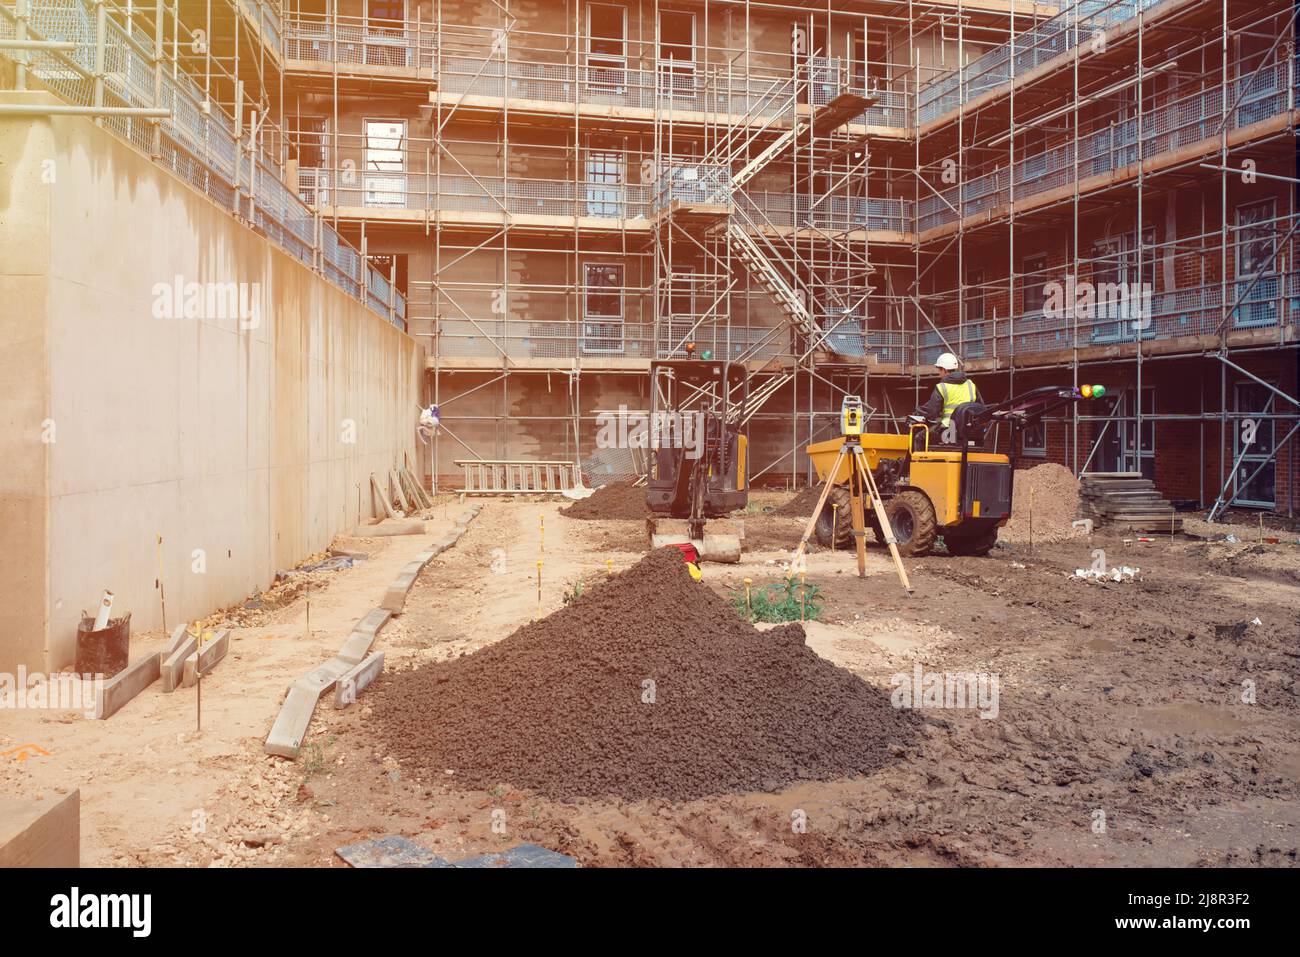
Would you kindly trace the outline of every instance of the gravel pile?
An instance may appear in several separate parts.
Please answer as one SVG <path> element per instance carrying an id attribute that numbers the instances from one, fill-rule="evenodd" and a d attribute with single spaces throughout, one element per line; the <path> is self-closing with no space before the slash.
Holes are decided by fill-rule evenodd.
<path id="1" fill-rule="evenodd" d="M 647 515 L 645 488 L 635 486 L 628 482 L 606 484 L 595 490 L 593 494 L 559 511 L 567 518 L 586 520 L 643 520 Z"/>
<path id="2" fill-rule="evenodd" d="M 811 652 L 797 622 L 762 633 L 741 619 L 722 596 L 692 579 L 677 550 L 659 549 L 623 573 L 600 582 L 568 606 L 471 655 L 385 676 L 373 688 L 367 724 L 402 766 L 440 776 L 450 770 L 465 789 L 489 789 L 504 784 L 562 800 L 586 796 L 682 800 L 733 792 L 774 791 L 800 780 L 836 778 L 873 771 L 889 760 L 890 744 L 906 744 L 915 733 L 914 713 L 892 708 L 887 690 L 878 689 Z"/>
<path id="3" fill-rule="evenodd" d="M 798 492 L 792 499 L 773 511 L 772 514 L 785 517 L 798 517 L 807 518 L 811 516 L 824 487 L 822 483 L 806 487 Z"/>
<path id="4" fill-rule="evenodd" d="M 1016 470 L 1013 476 L 1014 486 L 1011 518 L 1001 530 L 1000 537 L 1014 544 L 1026 544 L 1030 539 L 1031 490 L 1033 542 L 1041 543 L 1062 541 L 1070 537 L 1072 521 L 1078 517 L 1079 499 L 1078 483 L 1070 470 L 1058 464 L 1049 462 L 1027 469 Z"/>

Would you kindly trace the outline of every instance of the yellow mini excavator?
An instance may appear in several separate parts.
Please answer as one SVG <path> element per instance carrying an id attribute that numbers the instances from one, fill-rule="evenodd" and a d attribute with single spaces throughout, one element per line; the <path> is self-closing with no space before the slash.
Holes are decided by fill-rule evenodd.
<path id="1" fill-rule="evenodd" d="M 745 508 L 748 502 L 747 439 L 743 433 L 748 392 L 748 375 L 744 365 L 705 357 L 656 361 L 651 364 L 651 447 L 646 495 L 647 507 L 656 517 L 647 523 L 651 547 L 692 545 L 702 561 L 739 562 L 741 547 L 740 536 L 706 534 L 705 522 Z M 664 518 L 684 521 L 686 534 L 659 534 L 659 521 Z"/>

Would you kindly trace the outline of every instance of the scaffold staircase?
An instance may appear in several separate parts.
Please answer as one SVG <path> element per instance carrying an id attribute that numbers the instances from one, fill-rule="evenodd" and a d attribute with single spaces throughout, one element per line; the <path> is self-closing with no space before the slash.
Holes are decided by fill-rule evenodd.
<path id="1" fill-rule="evenodd" d="M 868 109 L 874 99 L 854 91 L 841 93 L 801 117 L 794 104 L 801 82 L 798 75 L 779 88 L 779 94 L 790 98 L 795 118 L 789 127 L 760 149 L 759 145 L 771 132 L 777 114 L 752 127 L 746 121 L 738 128 L 750 131 L 743 139 L 733 135 L 725 140 L 710 161 L 729 168 L 754 153 L 727 181 L 732 214 L 725 225 L 727 241 L 733 254 L 772 299 L 788 322 L 803 339 L 809 352 L 826 347 L 827 331 L 822 329 L 811 311 L 806 290 L 799 289 L 797 276 L 788 276 L 777 264 L 783 258 L 743 202 L 743 187 L 793 146 L 801 135 L 814 139 L 828 136 Z M 774 382 L 773 393 L 793 375 L 789 375 L 779 382 L 781 375 L 764 383 L 764 387 Z"/>

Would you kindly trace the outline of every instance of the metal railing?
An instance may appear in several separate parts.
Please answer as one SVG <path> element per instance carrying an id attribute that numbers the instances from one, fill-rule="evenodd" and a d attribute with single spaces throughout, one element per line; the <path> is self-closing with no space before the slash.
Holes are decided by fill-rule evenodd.
<path id="1" fill-rule="evenodd" d="M 394 67 L 433 71 L 436 62 L 437 40 L 432 24 L 418 20 L 405 22 L 365 17 L 335 16 L 328 14 L 297 13 L 288 15 L 284 27 L 284 59 L 289 60 L 334 62 L 369 67 Z"/>
<path id="2" fill-rule="evenodd" d="M 253 21 L 265 44 L 279 56 L 283 55 L 284 26 L 281 19 L 279 10 L 280 6 L 279 0 L 234 0 L 247 18 Z"/>
<path id="3" fill-rule="evenodd" d="M 1100 119 L 1093 122 L 1100 128 L 1080 136 L 1077 145 L 1072 140 L 1020 159 L 1013 166 L 996 169 L 918 201 L 916 228 L 919 232 L 1008 203 L 1013 189 L 1017 201 L 1074 182 L 1076 165 L 1079 179 L 1106 173 L 1181 147 L 1216 137 L 1225 116 L 1224 92 L 1218 87 L 1197 89 L 1163 105 L 1144 111 L 1141 119 L 1116 113 L 1110 120 Z M 1227 124 L 1230 129 L 1242 128 L 1283 112 L 1295 103 L 1296 80 L 1294 59 L 1287 58 L 1262 68 L 1256 75 L 1237 79 L 1227 87 Z"/>
<path id="4" fill-rule="evenodd" d="M 1063 9 L 1056 15 L 1015 36 L 1007 43 L 986 52 L 962 68 L 934 78 L 922 84 L 917 103 L 917 124 L 924 124 L 956 110 L 967 102 L 1012 80 L 1013 75 L 1021 75 L 1079 45 L 1092 39 L 1095 32 L 1133 18 L 1142 11 L 1155 6 L 1164 0 L 1079 0 Z"/>
<path id="5" fill-rule="evenodd" d="M 927 328 L 917 336 L 917 362 L 931 361 L 940 352 L 957 347 L 966 358 L 998 357 L 1128 342 L 1211 335 L 1242 330 L 1276 330 L 1279 336 L 1300 325 L 1300 272 L 1293 266 L 1300 243 L 1294 237 L 1281 246 L 1300 215 L 1283 215 L 1265 222 L 1229 227 L 1225 243 L 1219 230 L 1144 246 L 1141 251 L 1147 278 L 1145 284 L 1131 285 L 1124 280 L 1138 274 L 1136 249 L 1128 249 L 1071 262 L 1068 276 L 1058 268 L 1017 276 L 1013 299 L 1005 281 L 923 297 L 924 312 L 939 328 Z M 1279 254 L 1262 262 L 1260 273 L 1234 274 L 1244 251 L 1256 255 L 1261 246 Z M 973 297 L 980 315 L 959 325 L 956 320 L 965 298 L 969 317 Z M 1173 288 L 1162 288 L 1163 276 L 1184 277 L 1200 275 L 1200 282 L 1176 279 Z M 1226 284 L 1213 275 L 1225 259 L 1230 271 Z M 1025 308 L 1029 289 L 1040 306 Z M 1005 315 L 986 317 L 986 310 L 1000 308 Z M 1014 311 L 1007 316 L 1006 302 L 1011 301 Z"/>
<path id="6" fill-rule="evenodd" d="M 113 114 L 101 118 L 102 126 L 156 159 L 157 163 L 226 209 L 256 225 L 281 248 L 358 299 L 363 287 L 386 289 L 385 277 L 361 260 L 361 256 L 307 208 L 283 183 L 276 163 L 250 132 L 240 136 L 231 117 L 205 97 L 189 75 L 155 67 L 152 54 L 110 17 L 98 21 L 92 5 L 83 0 L 43 0 L 29 5 L 28 39 L 74 43 L 72 50 L 6 50 L 1 54 L 24 63 L 29 77 L 69 104 L 87 107 L 163 108 L 172 115 L 157 121 Z M 400 328 L 404 325 L 405 303 L 399 294 L 380 308 L 370 296 L 370 308 Z M 16 4 L 0 1 L 0 39 L 17 39 Z"/>
<path id="7" fill-rule="evenodd" d="M 1045 315 L 1041 310 L 1006 318 L 991 319 L 923 331 L 918 336 L 915 362 L 925 364 L 952 347 L 960 350 L 964 359 L 1000 358 L 1094 346 L 1215 334 L 1221 323 L 1225 307 L 1236 305 L 1223 331 L 1275 328 L 1279 329 L 1300 327 L 1300 273 L 1293 272 L 1265 277 L 1247 293 L 1248 279 L 1224 284 L 1214 282 L 1153 294 L 1149 315 L 1137 317 L 1114 314 L 1081 318 Z M 1222 300 L 1225 287 L 1228 293 L 1228 304 Z M 1246 296 L 1239 304 L 1236 297 L 1243 292 Z"/>
<path id="8" fill-rule="evenodd" d="M 730 204 L 732 193 L 730 168 L 724 165 L 701 163 L 675 163 L 666 166 L 659 176 L 654 195 L 654 206 L 655 210 L 664 209 L 673 202 L 724 205 Z"/>

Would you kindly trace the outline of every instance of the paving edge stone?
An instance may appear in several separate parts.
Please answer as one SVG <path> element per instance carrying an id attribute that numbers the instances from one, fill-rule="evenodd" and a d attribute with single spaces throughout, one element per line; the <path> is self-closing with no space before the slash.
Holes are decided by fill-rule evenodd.
<path id="1" fill-rule="evenodd" d="M 94 712 L 94 718 L 98 720 L 108 719 L 158 678 L 160 674 L 160 653 L 155 652 L 125 668 L 111 679 L 104 683 L 96 696 Z"/>
<path id="2" fill-rule="evenodd" d="M 335 686 L 331 706 L 336 709 L 343 709 L 355 703 L 357 696 L 383 672 L 384 652 L 377 652 L 364 659 L 345 674 L 341 676 Z"/>
<path id="3" fill-rule="evenodd" d="M 173 650 L 171 654 L 164 659 L 160 667 L 163 693 L 171 693 L 181 686 L 184 673 L 184 665 L 187 658 L 197 650 L 198 637 L 190 635 L 184 643 Z"/>
<path id="4" fill-rule="evenodd" d="M 319 698 L 334 687 L 339 678 L 353 667 L 338 657 L 333 657 L 295 681 L 289 688 L 282 706 L 264 743 L 266 753 L 293 759 L 297 758 Z"/>
<path id="5" fill-rule="evenodd" d="M 231 633 L 224 629 L 217 632 L 211 640 L 203 644 L 201 648 L 185 658 L 182 685 L 187 688 L 196 684 L 200 675 L 206 676 L 223 660 L 229 650 Z"/>
<path id="6" fill-rule="evenodd" d="M 460 524 L 454 536 L 444 536 L 406 565 L 391 585 L 381 606 L 368 613 L 354 629 L 339 654 L 293 682 L 264 744 L 266 753 L 294 759 L 298 756 L 320 696 L 332 689 L 336 702 L 342 698 L 343 688 L 339 686 L 346 677 L 354 681 L 357 693 L 382 672 L 383 653 L 377 653 L 358 661 L 349 661 L 346 657 L 355 657 L 358 648 L 368 638 L 367 648 L 394 613 L 389 600 L 400 589 L 399 613 L 416 578 L 432 558 L 453 546 L 466 529 Z M 481 512 L 482 505 L 469 508 L 458 520 L 467 515 L 466 525 Z M 370 675 L 362 682 L 360 677 L 364 674 Z M 335 707 L 347 706 L 335 703 Z"/>

